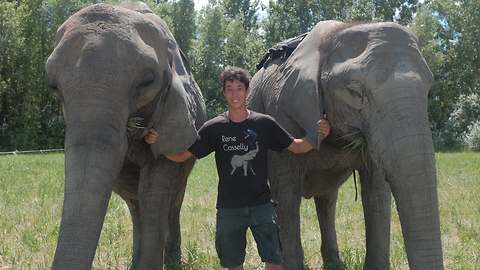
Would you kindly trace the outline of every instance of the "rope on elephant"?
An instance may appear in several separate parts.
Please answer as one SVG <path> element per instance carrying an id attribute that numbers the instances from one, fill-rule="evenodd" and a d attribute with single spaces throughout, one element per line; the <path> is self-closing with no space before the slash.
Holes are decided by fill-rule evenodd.
<path id="1" fill-rule="evenodd" d="M 63 151 L 66 149 L 47 149 L 45 150 L 37 150 L 19 151 L 18 150 L 7 152 L 0 152 L 0 155 L 9 154 L 17 155 L 18 154 L 33 153 L 37 153 L 52 152 Z"/>

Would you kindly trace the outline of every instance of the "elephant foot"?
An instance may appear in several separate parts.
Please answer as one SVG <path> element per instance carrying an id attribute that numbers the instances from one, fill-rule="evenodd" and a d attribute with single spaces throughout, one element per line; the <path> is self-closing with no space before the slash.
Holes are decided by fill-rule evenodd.
<path id="1" fill-rule="evenodd" d="M 176 252 L 176 253 L 169 254 L 165 254 L 164 265 L 166 270 L 167 269 L 182 269 L 181 255 L 180 252 Z"/>
<path id="2" fill-rule="evenodd" d="M 322 247 L 321 250 L 322 256 L 324 263 L 324 269 L 327 270 L 342 270 L 347 269 L 346 264 L 345 266 L 344 260 L 340 255 L 338 249 L 330 250 L 326 249 Z"/>
<path id="3" fill-rule="evenodd" d="M 348 269 L 344 262 L 339 262 L 337 263 L 326 265 L 323 266 L 323 269 L 328 270 L 344 270 Z"/>
<path id="4" fill-rule="evenodd" d="M 324 264 L 324 268 L 322 269 L 329 270 L 344 270 L 348 269 L 344 262 L 342 261 L 337 261 L 332 263 Z"/>

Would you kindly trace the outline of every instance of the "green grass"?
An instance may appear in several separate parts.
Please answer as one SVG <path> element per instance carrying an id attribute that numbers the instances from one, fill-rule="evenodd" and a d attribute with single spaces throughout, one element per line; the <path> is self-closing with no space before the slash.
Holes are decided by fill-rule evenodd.
<path id="1" fill-rule="evenodd" d="M 0 269 L 49 269 L 53 260 L 60 221 L 63 201 L 64 175 L 64 153 L 51 153 L 40 155 L 5 155 L 0 157 Z M 437 161 L 442 237 L 445 269 L 479 269 L 480 243 L 480 153 L 437 153 Z M 182 269 L 221 269 L 214 247 L 215 221 L 215 204 L 217 192 L 217 176 L 214 164 L 213 155 L 198 161 L 190 177 L 184 202 L 181 219 L 183 263 Z M 129 212 L 122 199 L 115 194 L 111 199 L 94 262 L 94 269 L 128 269 L 130 264 L 132 233 Z M 350 269 L 362 269 L 365 254 L 365 237 L 361 199 L 355 202 L 355 190 L 352 178 L 340 190 L 337 211 L 337 222 L 338 238 L 341 254 Z M 313 200 L 304 200 L 301 210 L 302 220 L 302 234 L 306 265 L 311 269 L 322 269 L 322 262 L 319 244 L 321 240 Z M 403 245 L 400 223 L 395 208 L 392 212 L 391 255 L 391 269 L 408 269 L 408 264 Z M 253 238 L 249 235 L 249 243 L 247 248 L 246 269 L 264 269 L 257 253 Z"/>

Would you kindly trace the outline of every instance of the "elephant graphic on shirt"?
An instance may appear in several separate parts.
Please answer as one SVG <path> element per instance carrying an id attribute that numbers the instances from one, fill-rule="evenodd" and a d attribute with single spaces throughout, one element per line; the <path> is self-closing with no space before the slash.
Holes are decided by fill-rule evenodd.
<path id="1" fill-rule="evenodd" d="M 237 168 L 242 167 L 243 167 L 244 171 L 244 176 L 247 176 L 247 170 L 249 167 L 254 176 L 256 174 L 255 173 L 250 163 L 251 160 L 253 160 L 259 150 L 258 142 L 256 142 L 256 147 L 255 149 L 250 151 L 243 155 L 235 155 L 233 156 L 231 161 L 232 169 L 231 175 L 234 175 L 233 174 Z"/>

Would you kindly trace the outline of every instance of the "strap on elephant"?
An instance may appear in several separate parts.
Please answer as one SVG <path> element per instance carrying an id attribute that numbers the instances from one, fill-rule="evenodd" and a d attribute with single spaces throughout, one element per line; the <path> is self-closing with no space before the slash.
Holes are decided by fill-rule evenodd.
<path id="1" fill-rule="evenodd" d="M 260 62 L 256 66 L 259 71 L 262 67 L 265 68 L 274 60 L 280 58 L 284 60 L 288 58 L 308 33 L 303 34 L 298 36 L 278 43 L 272 47 L 265 53 Z"/>
<path id="2" fill-rule="evenodd" d="M 353 170 L 354 182 L 356 194 L 355 195 L 355 201 L 357 201 L 358 197 L 357 181 L 356 178 L 355 170 Z"/>

